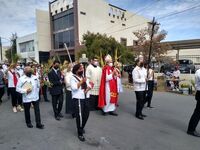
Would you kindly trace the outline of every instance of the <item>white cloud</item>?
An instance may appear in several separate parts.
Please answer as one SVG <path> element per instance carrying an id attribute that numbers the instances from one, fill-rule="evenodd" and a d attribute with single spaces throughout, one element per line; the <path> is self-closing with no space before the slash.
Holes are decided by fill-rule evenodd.
<path id="1" fill-rule="evenodd" d="M 35 32 L 35 8 L 47 10 L 48 8 L 48 0 L 0 0 L 0 16 L 1 20 L 0 29 L 0 36 L 7 38 L 9 38 L 10 37 L 12 33 L 17 32 L 18 36 L 20 36 L 34 32 Z"/>

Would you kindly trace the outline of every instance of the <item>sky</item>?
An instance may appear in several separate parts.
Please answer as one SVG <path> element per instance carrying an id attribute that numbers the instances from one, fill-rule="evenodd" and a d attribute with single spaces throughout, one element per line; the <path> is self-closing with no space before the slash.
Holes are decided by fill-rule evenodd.
<path id="1" fill-rule="evenodd" d="M 160 22 L 160 29 L 166 30 L 168 34 L 167 33 L 166 41 L 184 40 L 191 39 L 200 39 L 200 0 L 105 0 L 107 2 L 129 11 L 145 17 L 151 20 L 154 16 L 159 24 Z M 48 10 L 48 4 L 49 0 L 0 0 L 0 19 L 1 17 L 0 26 L 0 36 L 9 39 L 11 36 L 11 34 L 16 32 L 19 37 L 30 33 L 34 33 L 36 30 L 35 13 L 35 9 L 39 9 Z M 179 12 L 192 7 L 197 6 L 199 7 L 184 12 L 179 14 L 170 16 L 162 19 L 162 17 L 172 13 Z M 3 45 L 8 45 L 10 41 L 3 39 Z"/>

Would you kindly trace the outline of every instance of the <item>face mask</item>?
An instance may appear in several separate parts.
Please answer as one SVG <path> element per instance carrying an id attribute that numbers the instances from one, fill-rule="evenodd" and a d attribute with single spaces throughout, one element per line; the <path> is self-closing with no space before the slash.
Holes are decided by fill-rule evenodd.
<path id="1" fill-rule="evenodd" d="M 77 73 L 80 77 L 81 76 L 83 75 L 83 71 L 81 71 Z"/>
<path id="2" fill-rule="evenodd" d="M 93 65 L 98 66 L 99 64 L 99 63 L 95 61 L 93 64 Z"/>
<path id="3" fill-rule="evenodd" d="M 139 66 L 142 67 L 144 66 L 144 63 L 142 61 Z"/>
<path id="4" fill-rule="evenodd" d="M 109 66 L 112 67 L 113 67 L 113 63 L 109 63 Z"/>
<path id="5" fill-rule="evenodd" d="M 57 70 L 59 67 L 60 66 L 55 66 L 53 67 Z"/>
<path id="6" fill-rule="evenodd" d="M 27 72 L 26 75 L 27 77 L 31 77 L 32 73 L 33 72 Z"/>

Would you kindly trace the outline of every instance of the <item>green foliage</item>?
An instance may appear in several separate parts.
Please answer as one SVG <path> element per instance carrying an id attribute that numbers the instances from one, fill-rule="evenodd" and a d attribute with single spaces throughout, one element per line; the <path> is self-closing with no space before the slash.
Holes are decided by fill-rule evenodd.
<path id="1" fill-rule="evenodd" d="M 15 33 L 13 33 L 10 39 L 11 41 L 11 46 L 5 53 L 5 55 L 8 60 L 8 62 L 11 62 L 9 63 L 14 62 L 14 58 L 16 62 L 16 58 L 17 60 L 19 56 L 16 55 L 17 51 L 17 44 L 16 46 L 17 34 Z"/>
<path id="2" fill-rule="evenodd" d="M 131 50 L 129 50 L 124 46 L 118 42 L 112 37 L 107 37 L 107 35 L 103 34 L 103 35 L 98 33 L 96 34 L 89 32 L 87 32 L 87 33 L 83 35 L 83 39 L 85 47 L 79 51 L 78 55 L 80 58 L 81 54 L 85 53 L 89 59 L 89 60 L 93 58 L 93 57 L 97 57 L 101 63 L 101 65 L 104 65 L 104 57 L 108 54 L 112 56 L 114 62 L 115 61 L 119 61 L 123 63 L 130 63 L 134 61 L 133 51 L 132 53 Z"/>

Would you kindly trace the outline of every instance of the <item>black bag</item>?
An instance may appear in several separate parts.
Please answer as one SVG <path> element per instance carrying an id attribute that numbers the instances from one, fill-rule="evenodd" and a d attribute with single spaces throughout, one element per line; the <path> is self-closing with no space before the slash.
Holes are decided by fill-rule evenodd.
<path id="1" fill-rule="evenodd" d="M 200 101 L 200 91 L 196 91 L 195 98 L 197 101 Z"/>

